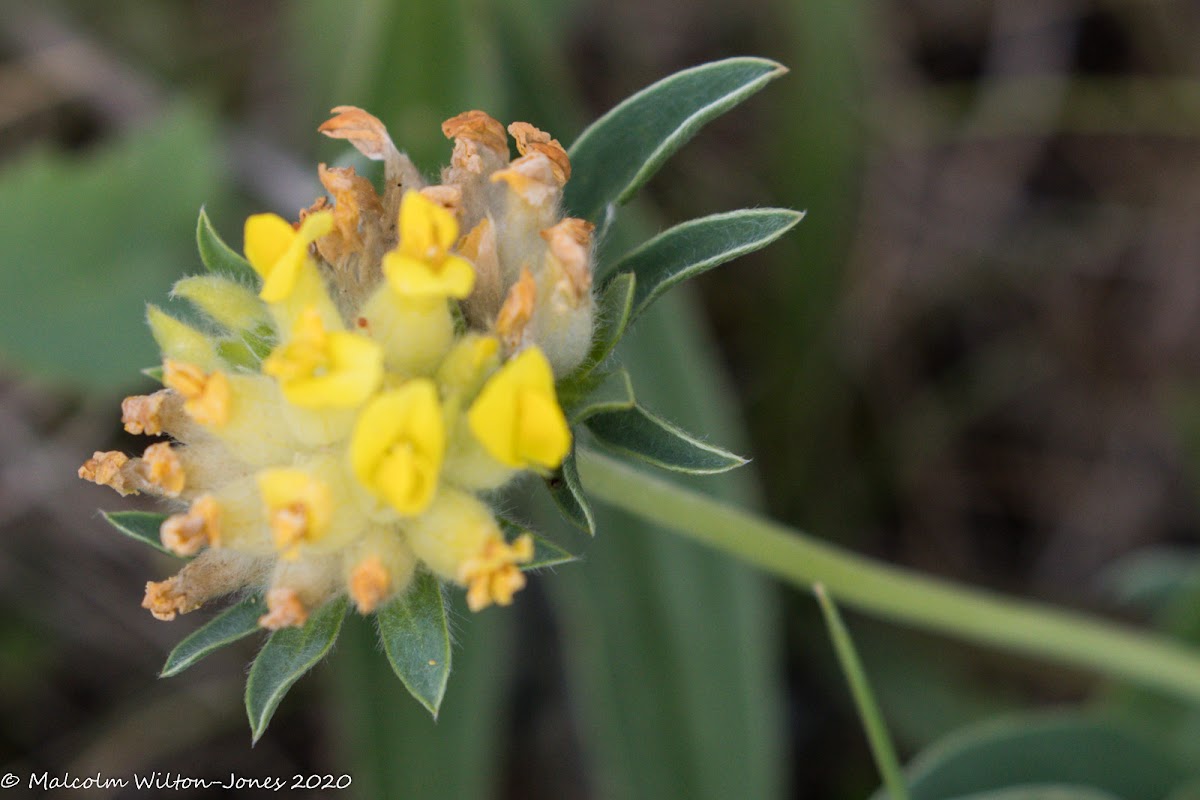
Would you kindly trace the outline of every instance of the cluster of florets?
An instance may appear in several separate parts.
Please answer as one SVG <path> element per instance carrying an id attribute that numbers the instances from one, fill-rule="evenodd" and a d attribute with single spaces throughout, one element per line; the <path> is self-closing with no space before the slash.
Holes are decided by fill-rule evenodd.
<path id="1" fill-rule="evenodd" d="M 571 432 L 556 397 L 555 380 L 579 366 L 588 351 L 593 327 L 591 224 L 560 216 L 562 190 L 571 172 L 566 153 L 556 140 L 525 122 L 508 126 L 520 156 L 511 161 L 505 128 L 482 111 L 467 112 L 444 122 L 443 131 L 456 145 L 440 184 L 429 185 L 392 142 L 380 120 L 359 109 L 341 106 L 319 130 L 384 163 L 384 191 L 350 168 L 319 168 L 320 180 L 333 199 L 320 198 L 292 224 L 273 214 L 252 215 L 245 224 L 245 259 L 261 280 L 256 287 L 215 273 L 184 278 L 173 288 L 208 320 L 193 326 L 150 306 L 149 323 L 163 356 L 161 391 L 124 400 L 121 419 L 130 433 L 169 437 L 149 446 L 140 457 L 99 452 L 80 468 L 80 476 L 127 494 L 147 491 L 176 506 L 159 531 L 164 547 L 192 559 L 175 577 L 148 584 L 143 605 L 161 620 L 189 611 L 215 597 L 249 589 L 264 591 L 268 611 L 259 624 L 272 629 L 303 625 L 312 609 L 345 592 L 362 613 L 371 613 L 407 587 L 419 567 L 466 588 L 471 609 L 508 603 L 525 582 L 519 566 L 533 556 L 528 535 L 509 540 L 481 495 L 499 489 L 521 471 L 549 472 L 558 467 L 571 449 Z"/>

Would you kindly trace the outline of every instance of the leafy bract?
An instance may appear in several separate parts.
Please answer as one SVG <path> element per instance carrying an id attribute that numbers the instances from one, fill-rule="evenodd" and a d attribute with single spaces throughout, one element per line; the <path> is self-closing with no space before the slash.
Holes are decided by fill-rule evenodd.
<path id="1" fill-rule="evenodd" d="M 209 271 L 239 280 L 249 285 L 257 285 L 259 280 L 257 274 L 247 260 L 227 245 L 214 228 L 203 206 L 197 220 L 196 239 L 197 245 L 202 262 Z"/>
<path id="2" fill-rule="evenodd" d="M 304 626 L 299 628 L 285 628 L 272 633 L 252 664 L 246 686 L 245 703 L 253 738 L 256 743 L 266 730 L 273 715 L 291 686 L 326 655 L 336 640 L 347 610 L 347 598 L 341 597 L 326 604 L 312 615 Z"/>
<path id="3" fill-rule="evenodd" d="M 565 203 L 571 215 L 593 220 L 611 203 L 621 204 L 629 200 L 669 157 L 696 134 L 702 126 L 763 88 L 769 81 L 785 73 L 787 69 L 770 59 L 738 57 L 701 65 L 669 76 L 633 95 L 612 109 L 585 130 L 570 148 L 572 176 L 565 189 Z"/>
<path id="4" fill-rule="evenodd" d="M 786 209 L 746 209 L 712 215 L 680 224 L 656 236 L 620 260 L 614 268 L 619 273 L 632 272 L 637 278 L 631 318 L 636 318 L 660 295 L 674 285 L 736 258 L 769 245 L 797 224 L 803 217 L 803 213 Z"/>
<path id="5" fill-rule="evenodd" d="M 619 453 L 631 456 L 664 469 L 691 474 L 707 474 L 724 472 L 746 464 L 746 459 L 696 438 L 638 405 L 626 409 L 596 413 L 584 423 L 599 442 Z"/>
<path id="6" fill-rule="evenodd" d="M 578 472 L 574 447 L 564 460 L 558 472 L 546 481 L 547 488 L 555 504 L 566 519 L 572 524 L 590 535 L 594 536 L 596 531 L 595 519 L 589 503 L 583 491 Z"/>
<path id="7" fill-rule="evenodd" d="M 169 655 L 159 677 L 171 677 L 183 671 L 214 651 L 261 630 L 257 621 L 268 610 L 260 597 L 251 597 L 225 610 L 180 642 Z"/>
<path id="8" fill-rule="evenodd" d="M 127 511 L 123 512 L 101 512 L 105 520 L 123 534 L 165 553 L 173 555 L 161 542 L 160 533 L 161 524 L 168 518 L 165 514 L 137 511 Z"/>
<path id="9" fill-rule="evenodd" d="M 414 579 L 411 587 L 379 611 L 376 616 L 380 640 L 391 666 L 406 688 L 436 719 L 446 689 L 451 667 L 451 645 L 445 601 L 439 581 L 431 573 L 421 572 Z"/>

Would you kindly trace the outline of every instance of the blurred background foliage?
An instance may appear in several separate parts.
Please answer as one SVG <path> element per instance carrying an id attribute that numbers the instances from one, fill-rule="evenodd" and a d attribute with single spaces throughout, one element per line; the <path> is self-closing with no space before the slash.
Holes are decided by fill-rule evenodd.
<path id="1" fill-rule="evenodd" d="M 196 776 L 350 773 L 360 798 L 860 798 L 877 786 L 864 738 L 811 597 L 784 592 L 725 559 L 606 510 L 595 543 L 560 532 L 587 560 L 536 580 L 512 610 L 456 615 L 455 673 L 436 726 L 391 675 L 365 624 L 349 624 L 336 653 L 288 697 L 268 735 L 250 751 L 240 704 L 247 645 L 224 650 L 179 679 L 155 681 L 163 656 L 197 621 L 157 624 L 138 607 L 142 584 L 169 568 L 104 526 L 93 509 L 131 506 L 73 478 L 92 448 L 131 448 L 115 418 L 121 395 L 148 388 L 136 371 L 155 360 L 141 308 L 198 265 L 191 236 L 200 204 L 233 243 L 248 212 L 294 213 L 318 195 L 315 161 L 363 164 L 313 131 L 333 104 L 371 109 L 428 172 L 449 158 L 439 121 L 469 107 L 538 124 L 568 144 L 588 121 L 636 89 L 687 65 L 747 53 L 781 60 L 793 73 L 707 129 L 659 174 L 625 216 L 613 249 L 672 222 L 740 206 L 807 208 L 805 223 L 771 248 L 707 276 L 644 319 L 625 351 L 643 399 L 658 412 L 755 458 L 748 470 L 694 484 L 874 556 L 985 586 L 1143 621 L 1200 642 L 1196 483 L 1199 476 L 1200 116 L 1199 6 L 1182 0 L 759 0 L 755 3 L 589 0 L 110 0 L 0 1 L 0 754 L 0 769 L 120 775 L 155 769 Z M 903 758 L 918 757 L 917 797 L 948 797 L 989 787 L 960 777 L 1007 776 L 1048 751 L 1083 770 L 1028 772 L 1027 783 L 1084 783 L 1095 797 L 1159 798 L 1200 764 L 1200 714 L 1174 700 L 852 617 L 850 625 Z M 998 715 L 1082 703 L 1088 714 L 971 726 Z"/>

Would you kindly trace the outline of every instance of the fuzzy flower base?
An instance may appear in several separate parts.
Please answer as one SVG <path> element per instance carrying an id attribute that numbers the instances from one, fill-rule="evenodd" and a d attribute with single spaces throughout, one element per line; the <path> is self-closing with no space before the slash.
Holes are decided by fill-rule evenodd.
<path id="1" fill-rule="evenodd" d="M 352 169 L 319 167 L 319 178 L 332 199 L 321 197 L 293 224 L 271 213 L 252 216 L 245 223 L 245 260 L 230 251 L 218 255 L 244 272 L 247 281 L 215 274 L 183 278 L 173 289 L 207 320 L 201 328 L 150 307 L 147 319 L 163 355 L 161 391 L 124 400 L 121 417 L 129 433 L 170 437 L 149 445 L 140 457 L 99 451 L 80 468 L 79 476 L 127 494 L 145 492 L 164 498 L 176 511 L 160 525 L 165 548 L 192 559 L 173 578 L 148 584 L 143 604 L 157 619 L 170 620 L 215 598 L 247 590 L 265 595 L 267 611 L 257 622 L 270 630 L 304 625 L 317 607 L 346 594 L 361 613 L 371 613 L 405 590 L 420 568 L 465 588 L 470 609 L 509 603 L 526 582 L 520 567 L 534 556 L 529 535 L 507 538 L 481 495 L 498 489 L 526 470 L 548 475 L 570 452 L 572 435 L 556 396 L 555 381 L 577 367 L 589 352 L 593 326 L 591 223 L 560 216 L 562 190 L 572 171 L 566 153 L 551 136 L 524 122 L 507 127 L 521 156 L 510 161 L 508 136 L 500 123 L 480 111 L 468 111 L 442 124 L 455 149 L 438 185 L 428 185 L 375 117 L 355 107 L 339 107 L 319 130 L 384 163 L 383 193 Z"/>

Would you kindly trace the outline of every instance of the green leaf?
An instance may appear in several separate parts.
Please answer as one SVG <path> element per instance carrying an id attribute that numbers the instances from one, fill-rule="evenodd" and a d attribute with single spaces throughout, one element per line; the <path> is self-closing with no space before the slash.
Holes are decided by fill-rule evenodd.
<path id="1" fill-rule="evenodd" d="M 757 92 L 773 79 L 785 73 L 786 69 L 774 61 L 758 58 L 740 57 L 704 64 L 672 75 L 640 91 L 613 108 L 583 132 L 569 150 L 573 176 L 565 187 L 565 203 L 571 215 L 593 220 L 610 203 L 621 204 L 629 200 L 669 157 L 696 134 L 703 125 Z"/>
<path id="2" fill-rule="evenodd" d="M 162 523 L 168 518 L 165 514 L 137 511 L 126 511 L 122 512 L 101 512 L 106 521 L 122 533 L 142 543 L 147 544 L 164 553 L 171 555 L 176 555 L 163 546 L 160 536 L 160 530 Z"/>
<path id="3" fill-rule="evenodd" d="M 965 795 L 953 800 L 1122 800 L 1109 793 L 1082 786 L 1059 784 L 1038 784 Z"/>
<path id="4" fill-rule="evenodd" d="M 259 278 L 257 273 L 246 259 L 227 245 L 219 235 L 213 226 L 204 207 L 201 207 L 196 227 L 196 242 L 202 262 L 209 271 L 230 277 L 252 286 L 258 285 Z"/>
<path id="5" fill-rule="evenodd" d="M 530 571 L 578 561 L 578 557 L 525 526 L 504 517 L 500 517 L 499 522 L 507 541 L 511 542 L 519 536 L 528 534 L 534 542 L 534 552 L 531 561 L 521 565 L 521 571 Z"/>
<path id="6" fill-rule="evenodd" d="M 634 457 L 659 467 L 673 471 L 696 474 L 720 473 L 744 465 L 748 460 L 702 441 L 635 404 L 632 408 L 618 411 L 596 413 L 584 423 L 600 442 L 616 452 Z"/>
<path id="7" fill-rule="evenodd" d="M 445 693 L 451 666 L 451 645 L 445 602 L 440 583 L 432 574 L 422 571 L 415 578 L 410 589 L 379 611 L 376 616 L 380 640 L 393 670 L 410 693 L 436 718 Z"/>
<path id="8" fill-rule="evenodd" d="M 563 515 L 571 524 L 592 536 L 596 533 L 595 519 L 589 503 L 583 491 L 577 469 L 574 447 L 564 460 L 558 472 L 553 476 L 546 480 L 545 484 L 555 504 Z"/>
<path id="9" fill-rule="evenodd" d="M 150 367 L 143 368 L 139 371 L 144 375 L 154 380 L 160 384 L 162 384 L 164 371 L 162 365 L 157 365 Z"/>
<path id="10" fill-rule="evenodd" d="M 197 108 L 177 107 L 142 129 L 71 156 L 40 149 L 20 160 L 8 162 L 0 173 L 0 239 L 4 244 L 6 268 L 0 270 L 0 297 L 4 297 L 4 313 L 0 315 L 0 360 L 66 385 L 114 393 L 127 387 L 139 367 L 155 361 L 159 353 L 145 327 L 145 299 L 165 295 L 181 268 L 195 258 L 189 240 L 196 207 L 207 198 L 217 198 L 222 173 L 212 115 Z"/>
<path id="11" fill-rule="evenodd" d="M 159 677 L 170 677 L 178 674 L 213 652 L 260 630 L 258 620 L 267 610 L 261 597 L 250 597 L 228 608 L 181 641 L 170 653 Z"/>
<path id="12" fill-rule="evenodd" d="M 738 257 L 765 247 L 796 225 L 804 216 L 802 212 L 770 208 L 766 209 L 747 209 L 713 215 L 680 224 L 658 235 L 621 259 L 614 268 L 620 272 L 630 272 L 637 276 L 636 292 L 632 317 L 636 318 L 661 294 L 679 283 Z"/>
<path id="13" fill-rule="evenodd" d="M 630 376 L 623 368 L 600 377 L 593 389 L 583 397 L 570 402 L 564 401 L 563 406 L 570 423 L 574 425 L 600 413 L 609 413 L 627 410 L 636 406 Z"/>
<path id="14" fill-rule="evenodd" d="M 597 304 L 597 326 L 590 352 L 585 363 L 593 367 L 602 363 L 622 338 L 632 318 L 636 286 L 636 276 L 632 273 L 623 273 L 617 275 L 605 285 L 603 292 Z"/>
<path id="15" fill-rule="evenodd" d="M 909 786 L 913 800 L 933 800 L 1040 784 L 1064 784 L 1091 788 L 1123 798 L 1161 800 L 1186 776 L 1182 767 L 1127 729 L 1080 715 L 1057 715 L 1024 715 L 972 726 L 954 734 L 923 753 L 909 767 Z M 885 795 L 880 791 L 874 798 L 882 800 Z"/>
<path id="16" fill-rule="evenodd" d="M 252 664 L 246 686 L 245 703 L 254 743 L 262 736 L 277 708 L 292 685 L 327 654 L 338 637 L 347 608 L 347 598 L 341 597 L 326 604 L 315 613 L 302 628 L 287 628 L 273 632 Z"/>
<path id="17" fill-rule="evenodd" d="M 690 800 L 767 799 L 786 797 L 785 694 L 779 670 L 782 664 L 776 590 L 754 570 L 631 515 L 596 503 L 592 509 L 605 536 L 588 546 L 586 568 L 562 571 L 544 579 L 561 632 L 567 679 L 587 769 L 595 780 L 595 795 L 610 800 L 686 797 Z M 738 441 L 737 416 L 727 404 L 718 361 L 706 358 L 712 344 L 703 338 L 703 320 L 687 302 L 690 287 L 682 287 L 657 303 L 623 342 L 622 359 L 644 398 L 692 429 L 703 430 L 726 441 Z M 753 504 L 748 469 L 715 476 L 682 476 L 680 480 L 741 504 Z M 546 533 L 555 534 L 553 508 L 532 518 Z"/>

